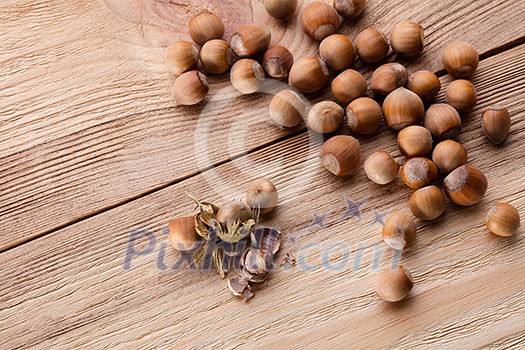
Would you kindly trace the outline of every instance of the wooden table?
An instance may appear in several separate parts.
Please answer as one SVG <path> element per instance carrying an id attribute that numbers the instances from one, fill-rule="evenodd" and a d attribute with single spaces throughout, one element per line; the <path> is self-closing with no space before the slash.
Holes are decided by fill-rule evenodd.
<path id="1" fill-rule="evenodd" d="M 187 1 L 119 0 L 92 1 L 4 0 L 0 12 L 0 267 L 0 348 L 251 348 L 340 348 L 517 349 L 525 344 L 525 242 L 522 231 L 512 238 L 498 238 L 488 233 L 484 226 L 487 210 L 497 201 L 512 203 L 525 216 L 524 144 L 525 132 L 525 1 L 499 1 L 370 0 L 364 16 L 341 29 L 352 38 L 371 24 L 387 32 L 400 20 L 420 21 L 426 32 L 426 49 L 420 58 L 405 62 L 410 72 L 425 68 L 438 73 L 445 89 L 450 80 L 440 64 L 440 53 L 453 39 L 468 41 L 477 47 L 482 59 L 473 80 L 480 96 L 477 108 L 463 117 L 464 127 L 459 139 L 468 150 L 470 162 L 487 173 L 489 189 L 481 204 L 465 209 L 448 204 L 446 214 L 432 223 L 418 222 L 418 243 L 401 257 L 401 263 L 412 271 L 416 286 L 407 301 L 397 305 L 384 304 L 373 292 L 377 271 L 390 263 L 393 254 L 381 245 L 381 214 L 395 210 L 407 210 L 410 191 L 399 181 L 381 188 L 367 180 L 362 168 L 349 178 L 335 178 L 319 166 L 317 155 L 321 141 L 302 127 L 283 131 L 270 123 L 267 110 L 270 99 L 282 86 L 265 85 L 265 93 L 241 97 L 230 85 L 227 75 L 211 77 L 208 103 L 190 107 L 177 107 L 168 96 L 174 80 L 162 62 L 166 45 L 178 39 L 188 39 L 187 20 L 205 8 L 224 17 L 228 37 L 236 26 L 253 22 L 271 28 L 273 44 L 287 45 L 296 58 L 317 52 L 317 44 L 305 36 L 294 18 L 286 25 L 268 18 L 260 0 Z M 168 220 L 195 212 L 186 191 L 200 198 L 220 202 L 242 197 L 249 182 L 261 175 L 274 181 L 280 192 L 280 208 L 263 222 L 284 232 L 280 260 L 289 252 L 300 261 L 292 267 L 278 265 L 267 285 L 248 303 L 230 296 L 225 283 L 215 273 L 173 269 L 180 257 L 168 247 L 164 229 Z M 512 116 L 512 133 L 502 146 L 493 146 L 480 129 L 480 112 L 495 104 L 507 106 Z M 375 136 L 361 138 L 363 158 L 382 148 L 392 153 L 399 162 L 405 161 L 397 149 L 395 133 L 383 126 Z M 332 98 L 329 90 L 309 97 L 311 103 Z M 360 203 L 359 212 L 346 209 L 351 201 Z M 371 68 L 361 65 L 360 69 L 368 78 Z"/>

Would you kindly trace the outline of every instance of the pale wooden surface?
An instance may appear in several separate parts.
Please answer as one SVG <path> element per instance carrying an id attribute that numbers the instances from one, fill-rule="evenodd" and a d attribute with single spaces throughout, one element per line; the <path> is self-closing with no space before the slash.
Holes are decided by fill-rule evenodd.
<path id="1" fill-rule="evenodd" d="M 413 273 L 417 284 L 408 301 L 395 307 L 381 303 L 373 293 L 375 273 L 370 271 L 373 251 L 365 248 L 362 268 L 331 272 L 321 268 L 318 247 L 307 261 L 317 264 L 315 271 L 275 270 L 267 287 L 246 304 L 229 296 L 224 282 L 212 273 L 195 274 L 190 271 L 159 271 L 156 267 L 157 254 L 167 242 L 161 232 L 170 218 L 191 213 L 192 204 L 184 192 L 219 201 L 242 197 L 246 184 L 261 174 L 275 181 L 281 195 L 280 208 L 265 224 L 279 226 L 285 234 L 282 252 L 300 253 L 302 246 L 318 241 L 322 248 L 343 241 L 354 247 L 360 242 L 371 246 L 379 242 L 380 225 L 372 222 L 372 210 L 406 209 L 410 191 L 399 181 L 383 189 L 366 181 L 362 169 L 349 178 L 335 179 L 320 168 L 316 159 L 320 140 L 299 129 L 286 133 L 270 126 L 266 113 L 269 96 L 237 97 L 224 76 L 213 79 L 211 98 L 221 99 L 208 106 L 202 118 L 210 118 L 215 137 L 208 166 L 219 164 L 197 176 L 205 149 L 195 149 L 194 134 L 199 128 L 199 108 L 173 108 L 166 94 L 172 81 L 162 64 L 162 47 L 185 31 L 185 21 L 196 9 L 172 3 L 140 1 L 126 7 L 120 1 L 63 3 L 54 1 L 29 2 L 7 1 L 0 11 L 2 29 L 0 109 L 0 182 L 1 248 L 12 248 L 0 254 L 0 336 L 3 348 L 34 347 L 138 348 L 181 347 L 337 348 L 344 344 L 358 348 L 514 348 L 525 341 L 525 265 L 523 232 L 508 240 L 490 236 L 482 226 L 487 210 L 494 201 L 507 201 L 525 212 L 523 169 L 525 128 L 523 98 L 525 91 L 525 44 L 506 50 L 524 38 L 525 5 L 521 1 L 493 2 L 370 1 L 366 16 L 346 32 L 353 34 L 372 23 L 388 31 L 397 19 L 415 19 L 422 23 L 429 38 L 425 56 L 410 65 L 410 72 L 420 67 L 440 71 L 438 52 L 453 38 L 471 41 L 486 55 L 473 81 L 479 92 L 479 106 L 464 118 L 465 126 L 460 138 L 469 152 L 470 161 L 487 174 L 490 189 L 482 203 L 466 210 L 449 205 L 446 215 L 432 224 L 420 223 L 417 245 L 401 260 Z M 261 15 L 261 3 L 226 2 L 210 9 L 226 14 L 234 6 L 237 11 L 229 26 L 253 20 L 271 25 L 275 42 L 290 43 L 296 57 L 316 49 L 293 24 L 286 30 Z M 512 133 L 502 147 L 491 146 L 479 128 L 479 112 L 493 104 L 506 105 L 513 116 Z M 122 270 L 129 232 L 139 229 L 151 230 L 158 240 L 154 253 L 133 259 L 131 271 Z M 403 161 L 395 145 L 395 134 L 383 128 L 380 134 L 362 140 L 364 157 L 379 149 L 387 149 Z M 253 125 L 241 143 L 230 128 L 240 102 L 253 110 Z M 344 196 L 370 200 L 363 205 L 363 220 L 340 218 L 345 209 Z M 313 213 L 329 213 L 326 230 L 310 226 Z M 167 249 L 166 263 L 169 267 L 178 259 L 175 253 Z M 332 263 L 342 259 L 334 253 Z M 381 264 L 389 262 L 388 251 Z"/>

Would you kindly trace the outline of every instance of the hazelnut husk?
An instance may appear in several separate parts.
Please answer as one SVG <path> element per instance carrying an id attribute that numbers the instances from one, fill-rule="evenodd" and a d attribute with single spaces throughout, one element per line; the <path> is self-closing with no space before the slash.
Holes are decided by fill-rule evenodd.
<path id="1" fill-rule="evenodd" d="M 418 189 L 431 184 L 438 179 L 439 172 L 437 166 L 433 162 L 426 158 L 420 157 L 416 157 L 408 160 L 405 163 L 401 168 L 401 177 L 407 186 L 414 189 Z"/>
<path id="2" fill-rule="evenodd" d="M 333 6 L 341 16 L 349 19 L 358 17 L 365 9 L 366 5 L 366 0 L 333 0 Z"/>
<path id="3" fill-rule="evenodd" d="M 461 119 L 457 111 L 451 106 L 447 104 L 439 103 L 441 104 L 435 104 L 429 107 L 424 116 L 424 125 L 432 134 L 435 138 L 439 140 L 455 138 L 461 130 L 462 124 Z"/>
<path id="4" fill-rule="evenodd" d="M 451 82 L 447 88 L 446 92 L 445 97 L 447 103 L 455 108 L 458 112 L 462 113 L 467 112 L 471 110 L 476 106 L 477 102 L 477 94 L 475 89 L 473 85 L 470 81 L 466 80 L 459 79 Z"/>
<path id="5" fill-rule="evenodd" d="M 390 154 L 385 151 L 377 151 L 371 155 L 367 158 L 364 164 L 364 169 L 367 176 L 371 181 L 375 183 L 380 185 L 384 185 L 392 182 L 397 177 L 399 170 L 399 165 L 393 158 Z"/>
<path id="6" fill-rule="evenodd" d="M 432 100 L 439 92 L 441 88 L 441 83 L 439 79 L 433 72 L 426 70 L 422 70 L 416 72 L 409 76 L 407 83 L 407 88 L 417 94 L 424 102 L 428 102 Z"/>
<path id="7" fill-rule="evenodd" d="M 350 67 L 356 56 L 356 52 L 352 42 L 348 36 L 341 34 L 332 34 L 320 42 L 319 51 L 320 57 L 333 69 L 337 71 L 341 71 Z"/>
<path id="8" fill-rule="evenodd" d="M 271 100 L 269 109 L 271 118 L 276 125 L 289 128 L 299 125 L 304 120 L 305 112 L 305 103 L 297 93 L 291 90 L 287 90 L 285 89 L 276 94 Z"/>
<path id="9" fill-rule="evenodd" d="M 410 125 L 417 124 L 421 122 L 425 112 L 423 103 L 419 96 L 409 90 L 402 87 L 400 87 L 388 94 L 383 103 L 383 114 L 389 127 L 395 130 L 400 130 Z"/>
<path id="10" fill-rule="evenodd" d="M 181 74 L 175 81 L 171 95 L 177 104 L 182 105 L 195 105 L 203 100 L 208 92 L 209 86 L 205 75 L 195 70 Z"/>
<path id="11" fill-rule="evenodd" d="M 372 91 L 376 94 L 384 96 L 388 94 L 397 88 L 405 85 L 407 80 L 408 74 L 406 68 L 402 65 L 398 63 L 387 63 L 377 68 L 373 73 L 371 77 L 370 84 Z"/>
<path id="12" fill-rule="evenodd" d="M 295 13 L 297 6 L 297 0 L 264 0 L 264 5 L 266 10 L 270 15 L 276 19 L 281 20 L 285 20 L 291 17 Z"/>
<path id="13" fill-rule="evenodd" d="M 442 60 L 445 68 L 449 73 L 457 78 L 464 78 L 472 75 L 477 68 L 479 63 L 479 56 L 475 47 L 468 43 L 459 41 L 456 41 L 447 46 L 444 51 L 442 56 Z"/>
<path id="14" fill-rule="evenodd" d="M 436 186 L 428 186 L 417 190 L 410 196 L 410 208 L 415 217 L 419 218 L 419 219 L 428 221 L 436 219 L 444 213 L 446 206 L 446 199 L 444 193 Z"/>
<path id="15" fill-rule="evenodd" d="M 340 17 L 334 7 L 324 2 L 319 1 L 315 1 L 305 5 L 301 13 L 300 18 L 303 30 L 307 35 L 316 40 L 320 41 L 337 32 L 341 24 Z"/>
<path id="16" fill-rule="evenodd" d="M 356 71 L 351 69 L 347 69 L 341 73 L 332 81 L 331 85 L 331 89 L 334 96 L 338 101 L 344 104 L 347 104 L 356 99 L 365 95 L 367 90 L 367 84 L 365 79 L 362 74 Z"/>
<path id="17" fill-rule="evenodd" d="M 380 105 L 373 99 L 366 97 L 362 97 L 354 100 L 346 107 L 347 123 L 351 132 L 364 135 L 370 134 L 374 132 L 379 128 L 382 117 L 382 110 Z"/>
<path id="18" fill-rule="evenodd" d="M 450 199 L 456 204 L 463 206 L 471 206 L 480 202 L 485 194 L 488 186 L 487 179 L 483 173 L 477 169 L 469 165 L 464 165 L 452 171 L 444 180 L 444 184 L 445 192 Z"/>
<path id="19" fill-rule="evenodd" d="M 358 34 L 354 42 L 357 53 L 362 60 L 369 63 L 374 63 L 379 61 L 385 58 L 389 51 L 389 45 L 388 41 L 386 37 L 382 32 L 375 28 L 367 28 Z"/>
<path id="20" fill-rule="evenodd" d="M 257 61 L 250 59 L 241 59 L 235 63 L 232 67 L 230 75 L 230 79 L 232 84 L 237 90 L 243 94 L 251 94 L 257 92 L 261 86 L 265 79 L 265 75 L 264 71 L 262 67 Z"/>
<path id="21" fill-rule="evenodd" d="M 344 109 L 340 106 L 334 102 L 330 101 L 324 101 L 314 104 L 308 113 L 307 122 L 309 128 L 313 131 L 319 133 L 331 133 L 335 131 L 343 124 L 344 116 Z"/>
<path id="22" fill-rule="evenodd" d="M 232 52 L 229 43 L 223 40 L 219 39 L 213 39 L 208 41 L 202 46 L 200 54 L 200 60 L 204 70 L 208 73 L 213 74 L 221 74 L 226 72 L 231 67 L 233 59 Z"/>
<path id="23" fill-rule="evenodd" d="M 378 277 L 375 288 L 376 294 L 385 301 L 390 302 L 399 302 L 408 296 L 414 285 L 412 277 L 409 271 L 401 265 L 394 269 L 388 269 L 381 272 Z"/>
<path id="24" fill-rule="evenodd" d="M 169 241 L 172 246 L 177 250 L 183 252 L 187 251 L 191 251 L 198 247 L 202 241 L 202 237 L 198 235 L 195 227 L 196 225 L 196 219 L 193 215 L 192 217 L 183 217 L 173 220 L 168 223 L 169 232 Z"/>
<path id="25" fill-rule="evenodd" d="M 196 68 L 199 55 L 199 50 L 196 45 L 190 42 L 186 41 L 178 41 L 169 45 L 166 51 L 165 58 L 166 63 L 170 72 L 174 74 L 179 75 Z"/>
<path id="26" fill-rule="evenodd" d="M 293 55 L 291 54 L 289 50 L 282 46 L 278 45 L 268 49 L 264 54 L 263 59 L 263 66 L 268 75 L 273 78 L 280 79 L 287 78 L 294 61 Z"/>
<path id="27" fill-rule="evenodd" d="M 272 182 L 264 178 L 259 178 L 252 183 L 249 187 L 247 192 L 246 201 L 247 205 L 254 209 L 259 210 L 261 214 L 266 214 L 270 212 L 277 206 L 278 198 L 278 193 L 276 188 Z"/>
<path id="28" fill-rule="evenodd" d="M 482 115 L 481 125 L 484 132 L 488 139 L 495 144 L 501 144 L 505 140 L 509 133 L 511 124 L 511 120 L 510 115 L 507 109 L 503 107 L 493 107 L 484 111 Z"/>
<path id="29" fill-rule="evenodd" d="M 400 250 L 412 246 L 416 239 L 416 235 L 417 229 L 414 220 L 407 214 L 397 211 L 399 212 L 394 212 L 389 215 L 386 220 L 382 232 L 382 237 L 385 243 L 390 247 L 396 250 Z"/>
<path id="30" fill-rule="evenodd" d="M 238 28 L 232 35 L 230 44 L 233 51 L 238 57 L 244 58 L 263 53 L 269 46 L 271 39 L 271 34 L 269 30 L 256 25 L 245 25 Z"/>
<path id="31" fill-rule="evenodd" d="M 323 145 L 320 152 L 320 157 L 321 163 L 328 171 L 337 176 L 345 176 L 350 174 L 358 168 L 361 160 L 361 153 L 359 141 L 351 136 L 343 135 L 338 135 L 327 140 Z"/>
<path id="32" fill-rule="evenodd" d="M 214 14 L 209 12 L 203 12 L 191 19 L 189 23 L 189 33 L 193 41 L 198 45 L 202 45 L 208 41 L 214 39 L 221 39 L 224 34 L 224 26 L 220 18 Z"/>
<path id="33" fill-rule="evenodd" d="M 414 125 L 405 128 L 400 131 L 397 138 L 398 144 L 400 151 L 405 157 L 410 158 L 424 156 L 428 155 L 431 153 L 433 146 L 433 140 L 432 135 L 430 131 L 424 127 L 418 125 Z"/>
<path id="34" fill-rule="evenodd" d="M 489 230 L 494 234 L 499 236 L 506 237 L 511 236 L 517 232 L 521 225 L 520 221 L 520 217 L 519 213 L 516 208 L 509 204 L 505 203 L 498 203 L 492 207 L 488 213 L 486 220 L 486 225 Z"/>
<path id="35" fill-rule="evenodd" d="M 418 23 L 412 22 L 399 22 L 392 28 L 390 37 L 391 45 L 395 53 L 400 54 L 407 57 L 416 56 L 422 52 L 424 47 L 424 32 L 422 27 Z"/>
<path id="36" fill-rule="evenodd" d="M 301 58 L 294 63 L 289 74 L 289 84 L 300 92 L 307 93 L 312 93 L 317 91 L 326 85 L 330 77 L 328 69 L 324 61 L 322 61 L 319 57 L 313 56 L 307 56 Z"/>
<path id="37" fill-rule="evenodd" d="M 463 146 L 459 143 L 455 141 L 451 140 L 446 140 L 441 142 L 436 145 L 432 154 L 432 160 L 443 174 L 447 174 L 459 167 L 466 164 L 468 160 L 467 152 Z"/>

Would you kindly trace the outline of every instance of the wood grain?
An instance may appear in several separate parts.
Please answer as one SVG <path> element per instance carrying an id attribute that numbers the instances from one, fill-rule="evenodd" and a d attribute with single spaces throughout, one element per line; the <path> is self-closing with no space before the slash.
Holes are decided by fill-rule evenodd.
<path id="1" fill-rule="evenodd" d="M 485 212 L 497 201 L 509 202 L 525 213 L 525 185 L 523 174 L 525 123 L 522 97 L 525 92 L 522 59 L 525 49 L 524 45 L 481 62 L 474 81 L 479 93 L 479 106 L 464 118 L 464 129 L 459 138 L 468 150 L 471 163 L 485 172 L 489 180 L 489 189 L 481 204 L 468 208 L 459 208 L 449 204 L 445 215 L 432 223 L 419 222 L 417 244 L 402 257 L 402 263 L 413 272 L 416 286 L 408 300 L 398 306 L 381 303 L 373 292 L 375 277 L 373 260 L 380 243 L 380 224 L 373 221 L 373 211 L 407 210 L 409 191 L 398 179 L 392 186 L 380 187 L 366 180 L 362 169 L 348 178 L 336 179 L 319 166 L 317 158 L 320 140 L 313 135 L 300 134 L 156 192 L 0 254 L 0 263 L 4 272 L 0 277 L 0 336 L 6 348 L 40 347 L 131 348 L 151 349 L 169 347 L 182 348 L 325 348 L 349 344 L 357 348 L 447 348 L 463 349 L 487 346 L 497 349 L 511 348 L 522 340 L 525 329 L 525 295 L 523 287 L 525 268 L 523 229 L 514 237 L 505 240 L 489 234 L 484 227 Z M 279 209 L 263 223 L 283 230 L 283 245 L 279 258 L 289 251 L 298 257 L 308 251 L 306 260 L 290 269 L 276 268 L 266 286 L 248 304 L 229 296 L 225 283 L 215 273 L 169 269 L 179 259 L 171 249 L 166 249 L 167 240 L 162 231 L 169 219 L 191 213 L 192 204 L 185 192 L 220 202 L 226 198 L 240 198 L 250 180 L 262 174 L 275 182 L 281 196 Z M 496 147 L 487 141 L 480 128 L 479 114 L 485 108 L 493 104 L 507 105 L 512 115 L 512 133 L 502 146 Z M 151 253 L 133 258 L 130 271 L 122 270 L 130 231 L 150 230 L 157 240 Z M 379 135 L 361 140 L 364 157 L 379 149 L 386 149 L 402 161 L 395 143 L 395 134 L 384 129 Z M 326 251 L 342 242 L 349 247 L 351 261 L 338 271 L 331 271 L 322 266 L 323 256 L 333 267 L 346 261 L 336 249 L 326 257 Z M 362 220 L 355 217 L 342 218 L 345 208 L 344 196 L 357 200 L 367 199 L 362 208 Z M 328 213 L 324 229 L 311 225 L 313 213 Z M 381 269 L 390 263 L 393 255 L 386 249 L 380 261 Z M 352 265 L 359 253 L 363 256 L 361 266 L 353 270 Z M 159 270 L 157 263 L 164 252 L 163 262 L 169 270 Z M 137 249 L 146 249 L 149 241 L 141 239 Z"/>
<path id="2" fill-rule="evenodd" d="M 176 39 L 188 39 L 186 24 L 190 17 L 204 8 L 200 1 L 177 2 L 146 0 L 123 2 L 119 0 L 62 2 L 54 0 L 26 1 L 7 0 L 0 10 L 1 32 L 0 66 L 2 78 L 0 85 L 0 213 L 2 220 L 0 250 L 4 250 L 192 176 L 214 164 L 220 164 L 294 134 L 300 129 L 284 131 L 272 126 L 267 118 L 267 107 L 274 87 L 267 87 L 270 94 L 239 97 L 229 84 L 226 76 L 213 77 L 209 103 L 191 108 L 175 107 L 167 95 L 173 80 L 163 63 L 164 46 Z M 422 67 L 436 71 L 440 70 L 439 53 L 453 39 L 469 40 L 484 54 L 521 38 L 525 32 L 525 3 L 518 1 L 503 1 L 496 6 L 493 1 L 388 1 L 370 0 L 365 14 L 353 23 L 344 26 L 343 31 L 353 37 L 363 28 L 374 25 L 388 32 L 394 23 L 401 20 L 414 20 L 422 23 L 427 37 L 426 53 L 409 65 L 411 71 Z M 261 2 L 225 0 L 218 3 L 207 2 L 207 8 L 222 15 L 228 28 L 227 37 L 237 25 L 253 22 L 271 27 L 274 44 L 280 43 L 290 47 L 296 58 L 316 52 L 316 44 L 304 35 L 294 19 L 286 26 L 271 19 L 265 14 Z M 314 101 L 327 96 L 313 96 Z"/>

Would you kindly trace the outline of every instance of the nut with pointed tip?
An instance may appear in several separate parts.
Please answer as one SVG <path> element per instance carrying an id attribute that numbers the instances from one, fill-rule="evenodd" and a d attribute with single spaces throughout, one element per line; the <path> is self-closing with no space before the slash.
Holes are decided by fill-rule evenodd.
<path id="1" fill-rule="evenodd" d="M 319 1 L 315 1 L 305 5 L 301 13 L 300 18 L 303 30 L 307 35 L 316 40 L 320 41 L 332 34 L 336 33 L 341 24 L 340 17 L 334 7 L 326 3 Z"/>
<path id="2" fill-rule="evenodd" d="M 216 215 L 216 219 L 218 222 L 226 227 L 231 227 L 237 222 L 241 222 L 241 223 L 253 218 L 253 212 L 247 204 L 241 202 L 231 201 L 222 205 L 218 211 Z"/>
<path id="3" fill-rule="evenodd" d="M 331 89 L 334 96 L 338 101 L 344 104 L 347 104 L 356 99 L 365 95 L 367 90 L 367 84 L 365 79 L 362 74 L 356 71 L 351 69 L 347 69 L 341 73 L 332 81 L 331 85 Z"/>
<path id="4" fill-rule="evenodd" d="M 461 119 L 457 111 L 451 106 L 447 104 L 439 103 L 441 104 L 435 104 L 429 107 L 424 117 L 424 125 L 432 134 L 435 138 L 439 140 L 456 138 L 461 130 L 462 124 Z"/>
<path id="5" fill-rule="evenodd" d="M 371 134 L 379 128 L 383 113 L 380 105 L 373 99 L 366 97 L 362 97 L 354 100 L 346 107 L 347 123 L 351 132 L 363 135 Z"/>
<path id="6" fill-rule="evenodd" d="M 506 237 L 511 236 L 517 232 L 521 225 L 520 221 L 520 217 L 519 213 L 516 208 L 509 204 L 505 203 L 498 203 L 492 207 L 488 213 L 486 221 L 486 225 L 489 230 L 494 234 L 499 236 Z"/>
<path id="7" fill-rule="evenodd" d="M 405 85 L 407 80 L 408 74 L 406 68 L 402 65 L 398 63 L 387 63 L 377 68 L 373 73 L 371 77 L 370 84 L 372 91 L 376 94 L 385 96 L 397 88 Z"/>
<path id="8" fill-rule="evenodd" d="M 326 85 L 330 77 L 328 69 L 324 61 L 315 56 L 305 56 L 296 61 L 291 68 L 289 75 L 289 84 L 302 93 L 312 93 L 317 91 Z"/>
<path id="9" fill-rule="evenodd" d="M 374 63 L 379 61 L 385 58 L 389 51 L 389 45 L 388 41 L 386 37 L 382 32 L 375 28 L 367 28 L 358 34 L 355 40 L 355 45 L 357 53 L 362 60 L 369 63 Z"/>
<path id="10" fill-rule="evenodd" d="M 229 43 L 221 39 L 213 39 L 208 41 L 202 46 L 200 54 L 200 60 L 203 67 L 205 71 L 211 74 L 220 74 L 224 73 L 231 67 L 233 59 L 231 49 Z"/>
<path id="11" fill-rule="evenodd" d="M 439 79 L 433 72 L 426 70 L 421 70 L 416 72 L 409 76 L 407 83 L 407 88 L 417 94 L 424 102 L 428 102 L 434 98 L 439 92 L 441 88 L 441 83 Z"/>
<path id="12" fill-rule="evenodd" d="M 282 46 L 278 45 L 268 49 L 265 53 L 263 57 L 263 66 L 270 77 L 278 79 L 287 78 L 290 70 L 294 62 L 293 56 L 288 49 Z"/>
<path id="13" fill-rule="evenodd" d="M 366 0 L 333 0 L 333 6 L 341 16 L 349 19 L 358 17 L 365 10 L 366 6 Z"/>
<path id="14" fill-rule="evenodd" d="M 432 154 L 432 160 L 436 165 L 439 169 L 442 174 L 447 174 L 451 172 L 457 168 L 463 165 L 467 164 L 468 159 L 467 152 L 463 146 L 459 143 L 455 141 L 451 140 L 446 140 L 441 142 L 436 145 Z"/>
<path id="15" fill-rule="evenodd" d="M 442 56 L 442 60 L 445 68 L 449 73 L 457 78 L 464 78 L 472 75 L 477 68 L 479 63 L 479 56 L 475 47 L 468 43 L 459 41 L 456 41 L 447 46 L 444 51 Z"/>
<path id="16" fill-rule="evenodd" d="M 433 146 L 433 140 L 431 132 L 427 129 L 421 126 L 417 125 L 413 125 L 405 128 L 400 131 L 397 138 L 398 145 L 401 153 L 407 158 L 419 157 L 428 155 L 431 153 Z"/>
<path id="17" fill-rule="evenodd" d="M 424 47 L 424 32 L 422 27 L 418 23 L 412 22 L 402 22 L 395 24 L 391 31 L 391 44 L 395 53 L 410 57 L 415 56 L 422 52 Z"/>
<path id="18" fill-rule="evenodd" d="M 232 67 L 230 75 L 230 79 L 232 84 L 237 90 L 243 94 L 251 94 L 257 92 L 260 88 L 265 79 L 265 75 L 264 71 L 262 67 L 257 61 L 250 59 L 241 59 L 235 63 Z"/>
<path id="19" fill-rule="evenodd" d="M 328 171 L 337 176 L 345 176 L 350 174 L 358 168 L 361 160 L 361 153 L 359 141 L 351 136 L 343 135 L 339 135 L 331 138 L 324 143 L 320 152 L 320 157 L 321 163 Z"/>
<path id="20" fill-rule="evenodd" d="M 175 81 L 171 95 L 177 104 L 182 105 L 195 105 L 203 100 L 208 92 L 209 86 L 205 75 L 195 70 L 181 74 Z"/>
<path id="21" fill-rule="evenodd" d="M 419 218 L 419 219 L 428 221 L 436 219 L 444 213 L 446 206 L 446 201 L 444 193 L 436 186 L 428 186 L 417 190 L 410 196 L 410 208 L 415 217 Z"/>
<path id="22" fill-rule="evenodd" d="M 477 94 L 475 89 L 473 85 L 470 81 L 466 80 L 459 79 L 451 82 L 447 88 L 445 95 L 446 102 L 450 105 L 454 107 L 458 112 L 462 113 L 467 112 L 471 110 L 476 106 L 477 102 Z"/>
<path id="23" fill-rule="evenodd" d="M 180 75 L 188 71 L 196 68 L 199 55 L 199 51 L 196 45 L 190 42 L 186 41 L 178 41 L 169 45 L 166 51 L 165 58 L 166 63 L 169 69 L 173 74 Z"/>
<path id="24" fill-rule="evenodd" d="M 380 185 L 384 185 L 390 183 L 395 180 L 397 176 L 399 171 L 399 167 L 398 163 L 394 160 L 390 154 L 385 151 L 377 151 L 371 155 L 367 158 L 364 164 L 364 169 L 367 176 L 371 181 L 375 183 Z"/>
<path id="25" fill-rule="evenodd" d="M 202 237 L 197 234 L 195 226 L 196 226 L 196 220 L 194 216 L 190 217 L 183 217 L 173 220 L 168 223 L 168 227 L 170 232 L 169 237 L 169 241 L 172 246 L 177 250 L 182 252 L 187 251 L 191 251 L 198 247 L 198 246 L 202 241 Z"/>
<path id="26" fill-rule="evenodd" d="M 264 4 L 265 8 L 269 15 L 279 20 L 285 20 L 291 17 L 295 13 L 297 6 L 297 0 L 264 0 Z"/>
<path id="27" fill-rule="evenodd" d="M 271 118 L 276 125 L 288 128 L 294 127 L 300 124 L 303 120 L 306 112 L 305 103 L 297 93 L 291 90 L 285 89 L 276 94 L 271 100 L 269 109 Z"/>
<path id="28" fill-rule="evenodd" d="M 333 101 L 322 101 L 313 105 L 308 113 L 307 122 L 308 127 L 313 131 L 319 133 L 331 133 L 335 131 L 343 124 L 344 116 L 344 109 Z"/>
<path id="29" fill-rule="evenodd" d="M 412 277 L 409 271 L 400 265 L 397 268 L 384 270 L 378 276 L 375 288 L 376 294 L 385 301 L 390 302 L 399 302 L 408 296 L 414 285 Z"/>
<path id="30" fill-rule="evenodd" d="M 269 30 L 256 25 L 245 25 L 238 28 L 232 35 L 230 44 L 233 51 L 238 57 L 244 58 L 256 55 L 264 52 L 269 46 L 271 39 L 271 34 Z"/>
<path id="31" fill-rule="evenodd" d="M 385 243 L 390 247 L 396 250 L 403 250 L 404 248 L 412 246 L 416 239 L 416 235 L 417 229 L 414 220 L 406 213 L 397 211 L 399 212 L 394 212 L 389 215 L 386 220 L 382 232 L 382 237 Z"/>
<path id="32" fill-rule="evenodd" d="M 193 41 L 199 45 L 202 45 L 208 41 L 214 39 L 221 39 L 224 34 L 224 26 L 220 18 L 214 14 L 209 12 L 203 12 L 190 20 L 189 25 L 189 33 Z"/>
<path id="33" fill-rule="evenodd" d="M 423 103 L 419 96 L 409 90 L 402 87 L 400 87 L 388 94 L 383 103 L 383 114 L 389 127 L 395 130 L 400 130 L 410 125 L 417 124 L 421 122 L 425 112 Z"/>
<path id="34" fill-rule="evenodd" d="M 431 184 L 438 179 L 439 172 L 437 166 L 433 162 L 426 158 L 420 157 L 416 157 L 408 160 L 401 168 L 401 177 L 407 186 L 413 189 L 418 189 Z"/>
<path id="35" fill-rule="evenodd" d="M 469 165 L 463 165 L 450 173 L 444 180 L 444 184 L 445 192 L 450 199 L 456 204 L 463 206 L 471 206 L 480 202 L 485 195 L 488 185 L 487 179 L 483 173 L 477 169 Z"/>
<path id="36" fill-rule="evenodd" d="M 271 212 L 277 205 L 278 199 L 278 195 L 277 190 L 273 183 L 268 180 L 264 178 L 260 178 L 256 180 L 249 186 L 246 197 L 246 202 L 250 207 L 260 211 L 261 214 L 265 214 Z"/>
<path id="37" fill-rule="evenodd" d="M 483 131 L 489 140 L 495 144 L 501 144 L 505 140 L 509 133 L 511 124 L 511 119 L 509 113 L 507 109 L 503 107 L 493 107 L 484 111 L 482 115 L 482 119 L 481 123 Z"/>
<path id="38" fill-rule="evenodd" d="M 322 41 L 319 47 L 319 53 L 321 58 L 333 69 L 337 71 L 341 71 L 350 67 L 356 56 L 356 52 L 352 42 L 348 36 L 341 34 L 333 34 L 322 40 Z"/>

